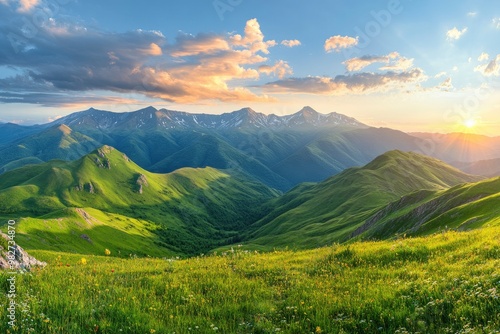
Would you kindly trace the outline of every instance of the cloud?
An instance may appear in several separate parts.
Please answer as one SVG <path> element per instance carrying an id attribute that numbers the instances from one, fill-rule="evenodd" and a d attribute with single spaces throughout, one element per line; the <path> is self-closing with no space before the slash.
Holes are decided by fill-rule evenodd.
<path id="1" fill-rule="evenodd" d="M 467 16 L 472 17 L 476 17 L 478 13 L 473 11 L 470 12 L 469 13 L 468 11 Z"/>
<path id="2" fill-rule="evenodd" d="M 301 42 L 299 40 L 296 39 L 292 40 L 283 40 L 280 44 L 291 48 L 296 46 L 300 46 L 301 44 Z"/>
<path id="3" fill-rule="evenodd" d="M 340 52 L 340 50 L 352 47 L 357 45 L 359 41 L 358 37 L 355 38 L 347 36 L 336 35 L 331 37 L 326 40 L 324 44 L 324 48 L 326 52 L 332 52 L 330 51 Z"/>
<path id="4" fill-rule="evenodd" d="M 440 72 L 433 77 L 435 78 L 440 78 L 447 75 L 447 72 L 443 71 L 441 72 Z"/>
<path id="5" fill-rule="evenodd" d="M 40 0 L 20 0 L 19 2 L 19 6 L 18 11 L 22 13 L 25 13 L 30 11 L 39 4 Z"/>
<path id="6" fill-rule="evenodd" d="M 455 27 L 447 31 L 446 35 L 448 40 L 453 41 L 453 40 L 457 40 L 461 38 L 463 34 L 464 34 L 467 32 L 468 28 L 466 27 L 461 30 L 459 30 Z"/>
<path id="7" fill-rule="evenodd" d="M 274 66 L 264 65 L 259 66 L 259 72 L 264 73 L 268 75 L 273 74 L 282 79 L 284 76 L 293 74 L 293 72 L 291 68 L 287 63 L 282 60 L 276 62 Z"/>
<path id="8" fill-rule="evenodd" d="M 0 80 L 1 103 L 38 103 L 46 105 L 68 104 L 68 96 L 72 94 L 78 99 L 86 100 L 90 92 L 140 93 L 148 97 L 180 103 L 195 103 L 208 100 L 231 101 L 274 101 L 271 97 L 254 93 L 248 88 L 231 84 L 238 80 L 258 80 L 261 74 L 274 75 L 280 78 L 292 73 L 292 69 L 286 62 L 278 60 L 272 66 L 266 56 L 277 42 L 265 39 L 257 20 L 253 19 L 246 23 L 244 35 L 233 34 L 199 34 L 194 36 L 182 33 L 170 44 L 161 32 L 140 30 L 118 33 L 89 28 L 67 22 L 49 21 L 38 29 L 36 38 L 23 38 L 22 24 L 16 21 L 0 24 L 0 63 L 16 69 L 19 75 Z M 17 36 L 14 42 L 10 37 L 13 33 Z"/>
<path id="9" fill-rule="evenodd" d="M 410 85 L 426 80 L 426 77 L 421 69 L 416 68 L 411 70 L 399 73 L 391 71 L 383 73 L 356 73 L 348 75 L 339 75 L 335 77 L 321 77 L 315 76 L 300 78 L 289 78 L 269 83 L 264 86 L 266 91 L 277 93 L 303 93 L 329 95 L 360 94 L 394 90 L 406 89 Z"/>
<path id="10" fill-rule="evenodd" d="M 138 100 L 124 98 L 120 97 L 106 96 L 79 95 L 59 93 L 17 93 L 0 91 L 0 103 L 36 104 L 47 107 L 85 107 L 89 105 L 104 104 L 138 104 Z"/>
<path id="11" fill-rule="evenodd" d="M 389 54 L 384 56 L 374 56 L 368 55 L 360 57 L 352 58 L 348 60 L 343 63 L 348 71 L 358 71 L 370 65 L 377 63 L 383 63 L 388 64 L 380 68 L 380 70 L 393 71 L 403 71 L 413 66 L 413 59 L 409 59 L 401 56 L 398 52 L 393 52 Z"/>
<path id="12" fill-rule="evenodd" d="M 493 18 L 492 21 L 493 26 L 497 29 L 500 29 L 500 17 L 496 17 L 498 18 Z"/>
<path id="13" fill-rule="evenodd" d="M 158 44 L 154 43 L 149 44 L 149 48 L 139 50 L 140 53 L 141 51 L 144 55 L 157 56 L 161 56 L 163 53 L 161 48 Z"/>
<path id="14" fill-rule="evenodd" d="M 252 52 L 262 52 L 265 54 L 269 54 L 269 48 L 275 46 L 276 44 L 275 40 L 264 41 L 264 36 L 260 28 L 259 22 L 255 19 L 248 20 L 245 27 L 245 34 L 243 37 L 238 34 L 231 36 L 230 39 L 233 45 L 238 46 L 242 46 L 249 49 Z"/>
<path id="15" fill-rule="evenodd" d="M 449 90 L 453 89 L 452 79 L 448 77 L 441 83 L 438 86 L 439 89 L 445 91 L 451 91 Z"/>
<path id="16" fill-rule="evenodd" d="M 228 41 L 224 37 L 216 35 L 204 34 L 199 34 L 195 36 L 188 34 L 182 34 L 176 38 L 176 44 L 172 48 L 170 54 L 175 57 L 179 57 L 194 56 L 202 54 L 210 55 L 218 52 L 230 50 L 230 46 Z"/>
<path id="17" fill-rule="evenodd" d="M 500 74 L 500 54 L 497 55 L 497 56 L 488 63 L 480 65 L 475 68 L 475 71 L 481 73 L 485 76 L 499 76 Z"/>
<path id="18" fill-rule="evenodd" d="M 489 54 L 484 52 L 483 51 L 479 57 L 478 56 L 478 61 L 487 61 L 489 58 Z"/>

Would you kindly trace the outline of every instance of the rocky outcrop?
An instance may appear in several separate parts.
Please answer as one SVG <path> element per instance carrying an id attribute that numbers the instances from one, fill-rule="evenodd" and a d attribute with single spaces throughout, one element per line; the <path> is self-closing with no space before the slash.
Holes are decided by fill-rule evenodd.
<path id="1" fill-rule="evenodd" d="M 136 181 L 137 187 L 137 192 L 140 194 L 144 193 L 143 192 L 143 188 L 144 186 L 148 186 L 148 182 L 146 176 L 143 174 L 139 174 Z"/>
<path id="2" fill-rule="evenodd" d="M 115 148 L 105 145 L 97 150 L 98 154 L 103 158 L 105 158 L 107 154 L 109 154 Z"/>
<path id="3" fill-rule="evenodd" d="M 95 192 L 95 189 L 93 184 L 91 183 L 93 182 L 90 182 L 86 184 L 85 183 L 84 190 L 92 194 L 96 193 Z"/>
<path id="4" fill-rule="evenodd" d="M 16 244 L 9 247 L 8 242 L 10 240 L 8 236 L 0 231 L 1 244 L 0 249 L 1 256 L 0 257 L 0 269 L 5 270 L 29 270 L 34 267 L 43 267 L 47 264 L 38 260 L 28 254 L 23 248 Z"/>

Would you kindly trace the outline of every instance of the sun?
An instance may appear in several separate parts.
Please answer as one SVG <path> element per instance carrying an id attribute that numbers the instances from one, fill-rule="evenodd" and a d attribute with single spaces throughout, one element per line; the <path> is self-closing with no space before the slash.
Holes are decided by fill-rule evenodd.
<path id="1" fill-rule="evenodd" d="M 478 122 L 474 119 L 468 119 L 463 122 L 465 123 L 463 123 L 466 128 L 471 129 L 475 127 L 477 123 Z"/>

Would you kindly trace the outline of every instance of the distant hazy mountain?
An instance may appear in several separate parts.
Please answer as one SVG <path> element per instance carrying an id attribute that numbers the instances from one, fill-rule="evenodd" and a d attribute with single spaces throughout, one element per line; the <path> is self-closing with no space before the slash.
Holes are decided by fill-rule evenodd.
<path id="1" fill-rule="evenodd" d="M 483 160 L 472 162 L 456 162 L 452 164 L 462 170 L 468 173 L 472 174 L 488 176 L 489 177 L 500 176 L 500 158 L 495 158 L 497 159 Z"/>

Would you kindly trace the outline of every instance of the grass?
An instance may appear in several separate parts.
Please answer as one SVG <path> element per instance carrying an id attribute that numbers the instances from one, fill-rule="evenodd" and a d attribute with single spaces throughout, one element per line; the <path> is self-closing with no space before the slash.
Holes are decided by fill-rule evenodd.
<path id="1" fill-rule="evenodd" d="M 442 190 L 468 182 L 476 182 L 484 178 L 465 174 L 450 166 L 435 159 L 414 153 L 407 153 L 399 151 L 389 151 L 363 167 L 347 169 L 343 172 L 315 185 L 298 187 L 281 197 L 271 201 L 266 208 L 267 215 L 255 223 L 246 231 L 245 240 L 257 245 L 275 247 L 295 246 L 303 248 L 308 248 L 327 245 L 333 242 L 344 242 L 353 237 L 353 232 L 375 213 L 382 208 L 406 195 L 419 190 Z M 384 235 L 385 239 L 393 235 Z"/>
<path id="2" fill-rule="evenodd" d="M 500 227 L 491 227 L 468 232 L 447 232 L 425 237 L 375 242 L 361 242 L 304 251 L 279 251 L 260 253 L 237 248 L 232 251 L 182 260 L 174 259 L 133 258 L 127 259 L 93 255 L 84 256 L 86 264 L 82 264 L 82 255 L 32 250 L 33 255 L 48 262 L 47 268 L 17 275 L 18 330 L 10 333 L 251 333 L 500 333 Z M 0 300 L 0 318 L 6 319 L 6 297 L 3 293 Z M 0 285 L 4 292 L 7 288 L 6 275 L 2 274 Z M 0 330 L 6 332 L 7 321 L 1 321 Z"/>
<path id="3" fill-rule="evenodd" d="M 44 164 L 28 166 L 0 175 L 0 215 L 18 220 L 22 228 L 36 240 L 43 234 L 45 239 L 54 241 L 60 248 L 55 248 L 53 242 L 46 242 L 43 249 L 74 252 L 82 249 L 82 240 L 73 234 L 87 233 L 94 241 L 98 236 L 97 229 L 91 228 L 81 215 L 74 217 L 75 208 L 87 210 L 95 209 L 93 216 L 106 237 L 113 239 L 118 248 L 131 250 L 133 246 L 126 247 L 122 244 L 138 245 L 137 238 L 124 230 L 124 225 L 136 225 L 140 230 L 145 225 L 155 225 L 150 229 L 154 234 L 142 233 L 142 245 L 149 244 L 148 249 L 163 247 L 161 251 L 186 255 L 196 255 L 222 245 L 237 242 L 239 231 L 256 219 L 260 207 L 266 200 L 276 196 L 277 192 L 242 175 L 231 174 L 211 168 L 184 168 L 168 174 L 151 173 L 141 168 L 120 152 L 110 147 L 105 146 L 78 160 L 69 162 L 55 160 Z M 40 228 L 48 219 L 64 225 L 64 236 L 58 228 L 49 229 Z M 91 247 L 85 253 L 94 253 L 99 247 Z M 145 254 L 160 255 L 154 249 Z M 117 232 L 120 238 L 113 237 L 113 231 Z M 139 178 L 143 184 L 139 185 Z"/>

